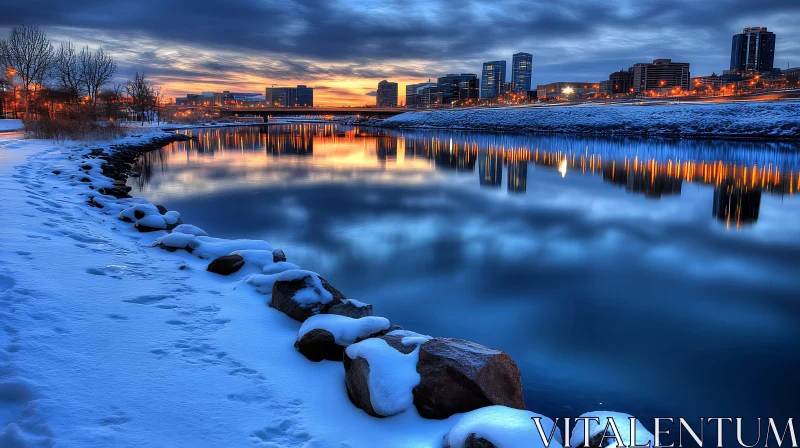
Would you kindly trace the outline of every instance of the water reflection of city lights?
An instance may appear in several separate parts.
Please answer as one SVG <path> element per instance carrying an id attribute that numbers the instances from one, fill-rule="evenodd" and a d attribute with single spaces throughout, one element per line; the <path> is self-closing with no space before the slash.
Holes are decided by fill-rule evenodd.
<path id="1" fill-rule="evenodd" d="M 566 176 L 567 168 L 567 157 L 563 158 L 559 165 L 558 171 L 562 174 L 562 178 Z"/>

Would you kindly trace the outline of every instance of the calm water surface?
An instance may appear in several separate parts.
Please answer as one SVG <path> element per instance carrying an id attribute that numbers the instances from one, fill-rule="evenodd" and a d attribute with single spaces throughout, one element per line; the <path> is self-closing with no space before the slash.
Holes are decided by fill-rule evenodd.
<path id="1" fill-rule="evenodd" d="M 375 312 L 408 329 L 432 335 L 464 338 L 507 351 L 521 367 L 528 408 L 549 416 L 575 416 L 591 410 L 617 410 L 645 418 L 663 416 L 798 417 L 800 353 L 800 199 L 799 148 L 784 144 L 695 141 L 631 140 L 495 135 L 458 132 L 390 132 L 316 124 L 192 130 L 200 142 L 179 142 L 146 155 L 140 160 L 142 176 L 131 181 L 137 194 L 181 212 L 183 219 L 219 237 L 263 239 L 286 251 L 289 261 L 322 274 L 349 297 L 374 304 Z"/>

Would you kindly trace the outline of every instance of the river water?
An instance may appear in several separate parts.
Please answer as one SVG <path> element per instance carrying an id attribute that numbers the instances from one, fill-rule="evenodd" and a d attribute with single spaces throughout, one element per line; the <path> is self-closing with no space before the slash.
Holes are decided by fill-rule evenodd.
<path id="1" fill-rule="evenodd" d="M 132 179 L 133 193 L 180 212 L 185 222 L 197 225 L 217 237 L 263 239 L 286 252 L 289 261 L 321 274 L 348 297 L 374 304 L 375 314 L 419 333 L 468 339 L 509 353 L 521 368 L 527 408 L 552 417 L 573 417 L 592 410 L 615 410 L 641 417 L 796 417 L 800 360 L 800 194 L 800 151 L 792 144 L 529 136 L 434 131 L 398 132 L 324 124 L 297 124 L 184 131 L 200 140 L 175 143 L 141 157 L 141 177 Z"/>

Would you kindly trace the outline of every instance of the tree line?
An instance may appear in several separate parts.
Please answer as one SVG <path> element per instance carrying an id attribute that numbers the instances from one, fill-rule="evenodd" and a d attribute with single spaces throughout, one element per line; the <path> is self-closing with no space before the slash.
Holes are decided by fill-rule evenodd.
<path id="1" fill-rule="evenodd" d="M 159 119 L 163 99 L 160 88 L 152 84 L 143 73 L 136 73 L 134 77 L 123 83 L 113 84 L 118 68 L 116 61 L 100 47 L 93 51 L 87 46 L 78 50 L 72 42 L 63 42 L 56 48 L 43 31 L 36 27 L 27 25 L 13 28 L 5 39 L 0 39 L 0 102 L 1 112 L 5 113 L 10 103 L 21 104 L 26 119 L 41 117 L 71 119 L 80 117 L 96 120 L 102 116 L 112 119 L 129 117 L 135 120 L 148 121 Z M 9 92 L 13 98 L 9 101 Z"/>

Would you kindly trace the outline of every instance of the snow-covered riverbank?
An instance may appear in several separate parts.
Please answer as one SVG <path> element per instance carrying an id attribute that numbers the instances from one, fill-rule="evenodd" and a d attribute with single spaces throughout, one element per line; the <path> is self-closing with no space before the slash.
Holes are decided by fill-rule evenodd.
<path id="1" fill-rule="evenodd" d="M 398 128 L 418 128 L 455 129 L 507 132 L 566 133 L 572 134 L 629 136 L 633 135 L 684 138 L 708 138 L 794 140 L 800 139 L 800 102 L 768 103 L 752 103 L 689 103 L 645 106 L 633 105 L 585 105 L 561 107 L 527 107 L 424 111 L 404 113 L 376 123 L 379 127 Z"/>
<path id="2" fill-rule="evenodd" d="M 474 344 L 393 331 L 384 339 L 357 340 L 380 329 L 390 330 L 388 320 L 376 317 L 361 322 L 335 315 L 362 311 L 365 305 L 324 291 L 328 282 L 281 260 L 284 255 L 262 241 L 215 239 L 188 223 L 169 231 L 156 229 L 178 225 L 179 213 L 160 210 L 143 199 L 116 198 L 98 193 L 125 191 L 105 173 L 134 147 L 171 134 L 152 130 L 113 143 L 63 145 L 24 139 L 17 133 L 0 137 L 0 185 L 4 231 L 0 233 L 0 377 L 0 446 L 161 447 L 183 446 L 202 447 L 238 446 L 289 447 L 460 447 L 486 437 L 499 447 L 542 446 L 530 412 L 495 406 L 460 415 L 459 400 L 443 400 L 437 394 L 448 386 L 436 372 L 437 362 L 451 350 L 472 350 L 509 372 L 517 368 L 507 355 Z M 223 276 L 207 271 L 210 259 L 235 252 L 234 275 Z M 299 323 L 298 304 L 320 301 L 327 313 Z M 320 347 L 337 350 L 346 352 L 346 361 L 309 361 Z M 491 388 L 507 384 L 492 375 L 493 381 L 479 385 L 502 399 L 503 393 Z M 421 418 L 418 408 L 435 415 L 439 420 Z M 307 278 L 306 285 L 292 291 L 294 281 Z M 272 297 L 280 282 L 286 295 Z M 411 389 L 417 385 L 429 391 L 421 395 Z M 330 342 L 319 329 L 332 330 Z M 542 418 L 543 429 L 549 435 L 548 419 Z M 367 361 L 372 369 L 356 369 Z M 360 385 L 356 374 L 367 376 Z"/>

